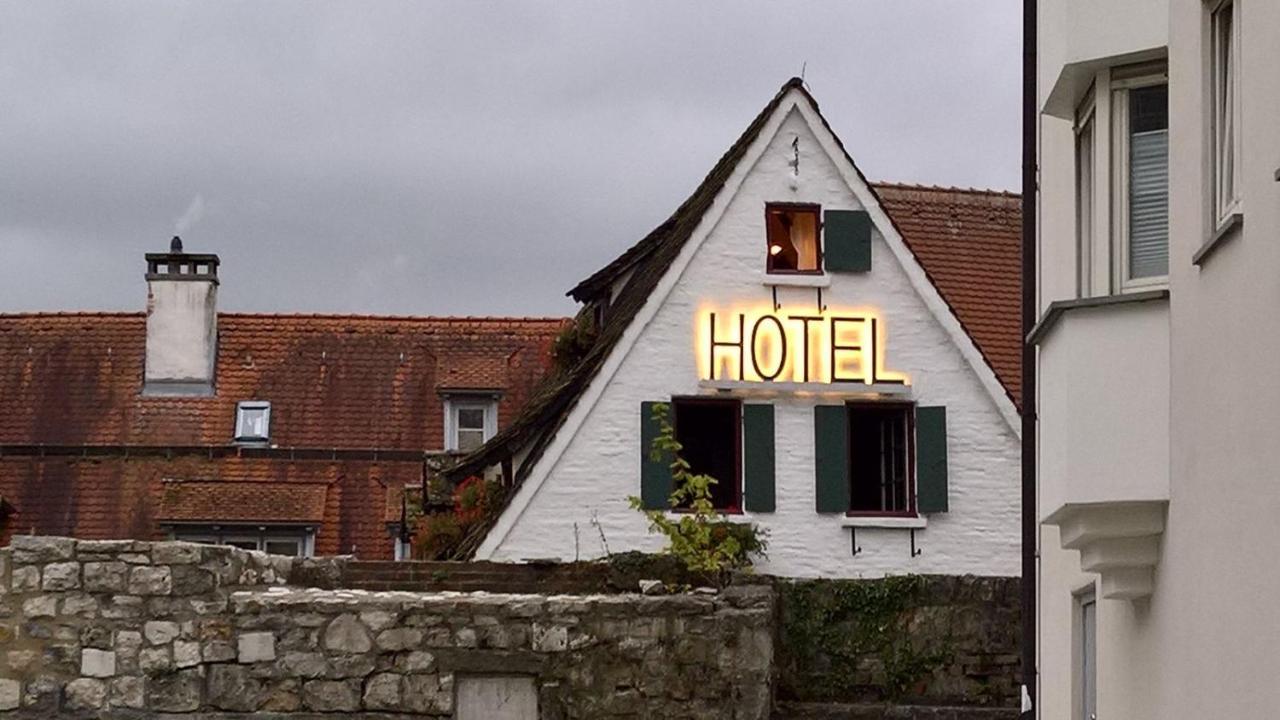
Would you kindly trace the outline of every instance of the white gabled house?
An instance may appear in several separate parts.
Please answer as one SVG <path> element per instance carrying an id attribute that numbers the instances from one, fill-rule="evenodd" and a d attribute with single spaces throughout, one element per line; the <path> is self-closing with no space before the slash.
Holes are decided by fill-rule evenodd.
<path id="1" fill-rule="evenodd" d="M 454 468 L 455 477 L 499 468 L 513 488 L 508 503 L 474 554 L 479 558 L 509 561 L 588 558 L 623 550 L 658 550 L 663 544 L 626 498 L 639 495 L 648 507 L 663 507 L 672 482 L 667 467 L 649 460 L 653 403 L 670 403 L 678 437 L 695 470 L 716 476 L 715 502 L 727 517 L 767 529 L 770 547 L 760 571 L 793 577 L 852 577 L 904 573 L 1017 575 L 1019 571 L 1018 306 L 1020 201 L 1006 193 L 867 183 L 799 80 L 785 84 L 685 203 L 648 236 L 570 292 L 585 305 L 579 320 L 598 323 L 596 343 L 577 367 L 555 379 L 510 427 Z"/>

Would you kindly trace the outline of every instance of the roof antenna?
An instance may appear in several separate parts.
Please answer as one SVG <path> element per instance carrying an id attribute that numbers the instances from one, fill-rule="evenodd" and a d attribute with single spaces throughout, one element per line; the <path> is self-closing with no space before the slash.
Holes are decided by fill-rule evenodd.
<path id="1" fill-rule="evenodd" d="M 807 67 L 807 61 L 802 61 L 802 69 L 800 75 L 800 77 L 802 84 L 805 82 L 805 74 Z"/>

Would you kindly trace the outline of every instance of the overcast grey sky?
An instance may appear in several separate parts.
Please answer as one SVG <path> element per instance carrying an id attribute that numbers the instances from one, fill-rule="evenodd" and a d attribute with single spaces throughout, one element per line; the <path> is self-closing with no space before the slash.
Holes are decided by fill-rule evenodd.
<path id="1" fill-rule="evenodd" d="M 177 228 L 192 252 L 217 252 L 222 258 L 220 305 L 223 310 L 420 314 L 563 314 L 574 310 L 563 292 L 666 219 L 778 88 L 807 62 L 806 78 L 825 115 L 861 168 L 871 179 L 1013 189 L 1019 176 L 1019 3 L 1015 0 L 849 0 L 845 2 L 343 2 L 15 2 L 0 0 L 0 311 L 144 308 L 143 252 L 163 251 Z"/>

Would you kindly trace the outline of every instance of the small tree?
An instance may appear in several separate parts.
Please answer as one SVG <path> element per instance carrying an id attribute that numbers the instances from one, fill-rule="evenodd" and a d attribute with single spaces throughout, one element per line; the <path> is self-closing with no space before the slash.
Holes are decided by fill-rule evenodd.
<path id="1" fill-rule="evenodd" d="M 690 572 L 703 576 L 717 585 L 723 585 L 734 570 L 750 569 L 753 556 L 763 555 L 767 544 L 762 530 L 751 524 L 727 522 L 715 509 L 712 497 L 712 488 L 718 481 L 710 475 L 694 473 L 689 464 L 681 455 L 684 446 L 676 439 L 674 428 L 670 421 L 670 406 L 663 402 L 654 405 L 653 417 L 660 429 L 649 450 L 652 459 L 657 462 L 669 457 L 673 486 L 667 507 L 682 511 L 677 519 L 668 518 L 666 510 L 643 510 L 641 498 L 629 496 L 631 508 L 643 511 L 650 523 L 650 531 L 665 535 L 668 543 L 664 551 L 679 558 Z"/>

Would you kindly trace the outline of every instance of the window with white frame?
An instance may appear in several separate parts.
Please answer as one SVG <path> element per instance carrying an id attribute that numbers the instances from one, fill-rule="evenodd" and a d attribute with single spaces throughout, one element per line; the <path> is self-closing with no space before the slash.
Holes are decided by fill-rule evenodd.
<path id="1" fill-rule="evenodd" d="M 1104 69 L 1095 75 L 1093 88 L 1077 110 L 1075 126 L 1075 192 L 1077 264 L 1076 283 L 1079 297 L 1091 297 L 1146 289 L 1166 285 L 1168 273 L 1168 76 L 1163 62 Z"/>
<path id="2" fill-rule="evenodd" d="M 270 527 L 247 525 L 227 525 L 223 526 L 180 526 L 172 529 L 171 535 L 174 540 L 206 544 L 231 546 L 246 550 L 262 551 L 271 554 L 298 557 L 309 557 L 313 554 L 312 532 L 306 528 L 294 527 Z"/>
<path id="3" fill-rule="evenodd" d="M 1115 210 L 1119 280 L 1121 290 L 1165 283 L 1168 273 L 1168 85 L 1162 72 L 1154 75 L 1139 75 L 1113 81 L 1113 165 L 1116 169 Z"/>
<path id="4" fill-rule="evenodd" d="M 1093 243 L 1095 224 L 1094 201 L 1095 172 L 1094 165 L 1095 139 L 1095 106 L 1092 91 L 1077 112 L 1075 145 L 1076 165 L 1076 196 L 1077 284 L 1077 292 L 1080 297 L 1087 297 L 1093 294 L 1091 276 Z"/>
<path id="5" fill-rule="evenodd" d="M 467 452 L 479 447 L 496 433 L 498 404 L 497 399 L 489 396 L 470 397 L 466 396 L 453 396 L 446 399 L 445 408 L 445 449 L 449 451 Z"/>
<path id="6" fill-rule="evenodd" d="M 1240 138 L 1239 47 L 1238 1 L 1234 0 L 1221 0 L 1212 8 L 1210 19 L 1211 48 L 1210 57 L 1210 83 L 1213 96 L 1211 125 L 1212 182 L 1214 219 L 1218 228 L 1227 223 L 1233 214 L 1240 212 L 1239 183 Z"/>
<path id="7" fill-rule="evenodd" d="M 263 401 L 242 401 L 237 404 L 235 431 L 235 441 L 240 442 L 268 442 L 270 435 L 270 423 L 271 407 L 269 402 Z"/>

